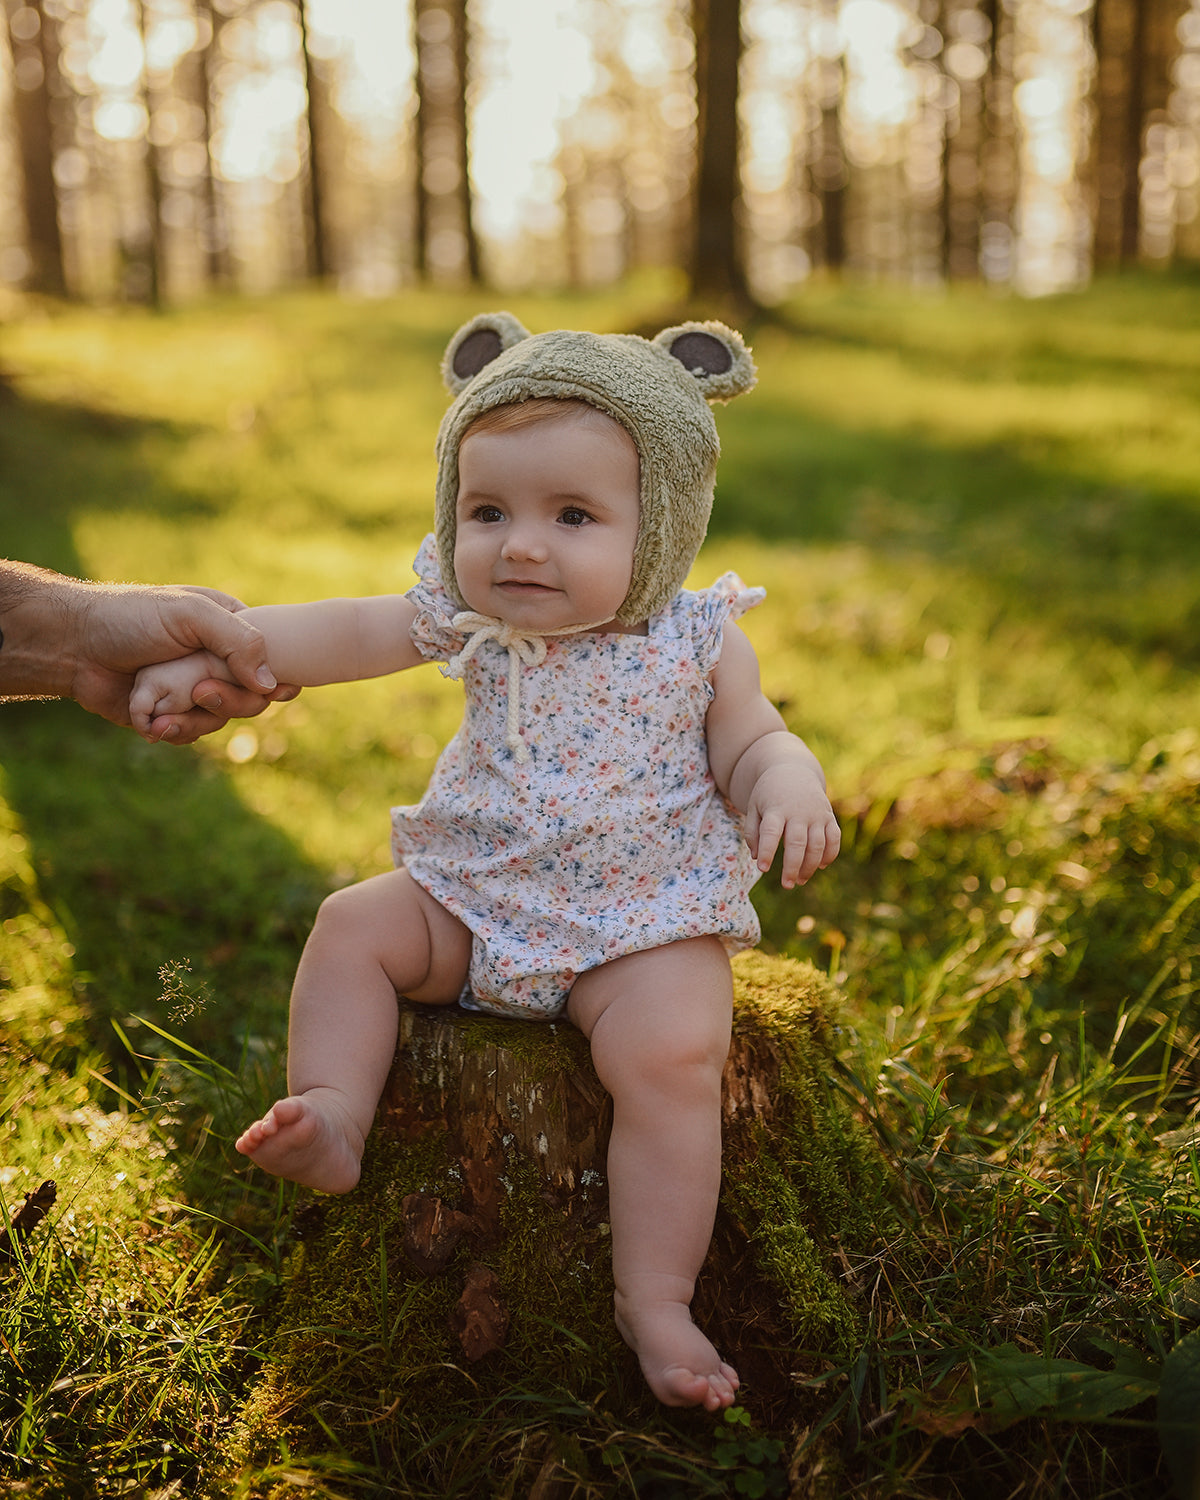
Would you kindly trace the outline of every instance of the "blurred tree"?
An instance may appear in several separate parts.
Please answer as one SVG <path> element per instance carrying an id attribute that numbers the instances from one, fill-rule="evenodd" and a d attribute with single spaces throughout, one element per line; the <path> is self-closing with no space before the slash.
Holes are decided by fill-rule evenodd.
<path id="1" fill-rule="evenodd" d="M 690 295 L 694 298 L 717 296 L 745 300 L 748 293 L 739 238 L 740 181 L 739 174 L 739 67 L 742 49 L 740 0 L 693 0 L 693 24 L 695 35 L 695 82 L 698 117 L 695 186 L 689 276 Z"/>
<path id="2" fill-rule="evenodd" d="M 847 261 L 847 195 L 849 176 L 842 136 L 841 111 L 845 85 L 845 67 L 842 52 L 830 56 L 828 46 L 819 48 L 814 67 L 816 101 L 819 112 L 812 173 L 813 183 L 820 206 L 818 263 L 838 274 Z M 821 7 L 815 18 L 817 27 L 830 37 L 837 22 L 838 0 L 821 0 Z"/>
<path id="3" fill-rule="evenodd" d="M 988 71 L 988 59 L 982 44 L 991 38 L 991 23 L 973 3 L 962 4 L 959 0 L 940 0 L 937 24 L 943 38 L 942 59 L 944 118 L 941 203 L 942 249 L 942 274 L 948 279 L 973 279 L 979 270 L 981 204 L 980 197 L 984 91 L 980 83 Z"/>
<path id="4" fill-rule="evenodd" d="M 21 170 L 28 268 L 24 283 L 29 290 L 62 297 L 68 293 L 54 164 L 53 85 L 58 76 L 57 22 L 42 0 L 3 0 L 14 67 L 14 105 Z"/>
<path id="5" fill-rule="evenodd" d="M 144 280 L 139 278 L 144 289 L 144 299 L 152 308 L 161 306 L 163 294 L 164 254 L 162 170 L 155 126 L 155 99 L 151 81 L 148 12 L 146 0 L 137 0 L 135 9 L 142 50 L 141 94 L 146 118 L 145 151 L 144 163 L 146 190 L 145 234 L 136 252 L 144 273 Z"/>
<path id="6" fill-rule="evenodd" d="M 1156 119 L 1165 117 L 1172 65 L 1179 51 L 1178 22 L 1188 7 L 1188 0 L 1093 0 L 1092 37 L 1096 62 L 1095 99 L 1096 130 L 1093 152 L 1093 260 L 1098 269 L 1134 264 L 1140 256 L 1142 232 L 1142 175 L 1147 129 Z"/>
<path id="7" fill-rule="evenodd" d="M 425 172 L 428 150 L 427 140 L 432 103 L 427 82 L 427 69 L 422 63 L 422 8 L 419 0 L 413 0 L 412 10 L 414 71 L 413 83 L 415 107 L 413 126 L 414 171 L 413 178 L 413 268 L 418 281 L 425 282 L 429 276 L 430 199 L 431 193 Z"/>
<path id="8" fill-rule="evenodd" d="M 475 226 L 470 171 L 469 109 L 470 105 L 470 24 L 467 0 L 413 0 L 416 67 L 415 87 L 417 114 L 413 136 L 416 155 L 413 262 L 420 279 L 452 274 L 474 286 L 482 283 L 482 260 Z"/>
<path id="9" fill-rule="evenodd" d="M 987 27 L 986 48 L 986 72 L 983 82 L 983 116 L 980 152 L 981 195 L 980 270 L 987 281 L 1005 283 L 1011 278 L 1013 263 L 1014 220 L 1018 178 L 1014 110 L 1014 83 L 1015 43 L 1012 10 L 1000 0 L 983 0 L 980 12 Z"/>
<path id="10" fill-rule="evenodd" d="M 540 249 L 553 255 L 549 270 L 561 265 L 571 287 L 608 283 L 638 266 L 679 266 L 689 254 L 695 155 L 694 42 L 690 1 L 668 0 L 653 7 L 615 5 L 609 0 L 577 0 L 576 14 L 590 44 L 594 88 L 560 124 L 560 149 L 553 163 L 562 179 L 560 232 L 551 251 L 549 236 L 542 237 Z"/>
<path id="11" fill-rule="evenodd" d="M 219 41 L 219 30 L 224 18 L 210 0 L 197 0 L 197 40 L 193 52 L 196 100 L 201 113 L 201 134 L 204 156 L 202 183 L 203 206 L 200 220 L 201 240 L 208 282 L 213 286 L 223 286 L 230 278 L 228 255 L 228 235 L 214 157 L 213 140 L 215 122 L 213 72 Z"/>
<path id="12" fill-rule="evenodd" d="M 300 33 L 300 40 L 306 95 L 307 166 L 305 208 L 306 238 L 306 259 L 309 277 L 318 281 L 326 279 L 332 269 L 329 225 L 326 217 L 321 143 L 323 138 L 321 89 L 309 41 L 308 13 L 307 0 L 295 0 Z"/>
<path id="13" fill-rule="evenodd" d="M 470 170 L 469 114 L 470 110 L 470 25 L 467 0 L 447 0 L 447 8 L 452 20 L 455 64 L 458 87 L 454 95 L 458 174 L 457 193 L 466 259 L 467 279 L 471 285 L 479 285 L 483 280 L 479 240 L 475 229 Z"/>

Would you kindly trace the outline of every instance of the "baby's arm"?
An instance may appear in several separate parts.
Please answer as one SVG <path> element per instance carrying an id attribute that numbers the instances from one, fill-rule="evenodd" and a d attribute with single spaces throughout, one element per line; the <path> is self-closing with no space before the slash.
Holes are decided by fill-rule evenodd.
<path id="1" fill-rule="evenodd" d="M 782 884 L 787 888 L 804 883 L 819 869 L 830 865 L 839 853 L 841 834 L 827 795 L 821 766 L 804 742 L 788 730 L 780 714 L 762 693 L 757 658 L 745 633 L 731 621 L 725 629 L 721 658 L 713 674 L 714 697 L 706 721 L 710 766 L 719 787 L 745 815 L 745 835 L 760 870 L 768 870 L 781 843 L 784 849 Z"/>
<path id="2" fill-rule="evenodd" d="M 332 599 L 302 604 L 258 607 L 244 611 L 244 618 L 258 627 L 266 641 L 267 657 L 278 680 L 302 687 L 364 679 L 405 669 L 424 661 L 409 633 L 417 610 L 402 594 L 354 599 Z M 232 680 L 228 669 L 218 659 L 202 652 L 181 660 L 146 668 L 138 674 L 130 701 L 130 713 L 135 728 L 146 738 L 160 738 L 166 726 L 161 716 L 183 713 L 191 704 L 190 692 L 198 682 L 210 678 Z"/>

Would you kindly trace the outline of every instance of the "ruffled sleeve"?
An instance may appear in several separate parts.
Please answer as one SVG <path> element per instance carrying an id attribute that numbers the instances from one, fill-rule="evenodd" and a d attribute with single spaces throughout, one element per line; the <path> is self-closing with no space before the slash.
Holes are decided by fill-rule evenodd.
<path id="1" fill-rule="evenodd" d="M 726 572 L 708 588 L 691 595 L 690 623 L 696 662 L 703 674 L 709 674 L 720 659 L 724 626 L 728 620 L 735 620 L 762 602 L 766 596 L 765 588 L 746 586 L 735 572 Z M 685 590 L 681 600 L 688 597 Z"/>
<path id="2" fill-rule="evenodd" d="M 414 644 L 427 660 L 443 663 L 462 650 L 465 640 L 464 632 L 454 627 L 453 620 L 460 607 L 450 597 L 443 585 L 434 535 L 429 533 L 422 543 L 413 565 L 419 582 L 405 594 L 418 610 L 410 631 Z"/>

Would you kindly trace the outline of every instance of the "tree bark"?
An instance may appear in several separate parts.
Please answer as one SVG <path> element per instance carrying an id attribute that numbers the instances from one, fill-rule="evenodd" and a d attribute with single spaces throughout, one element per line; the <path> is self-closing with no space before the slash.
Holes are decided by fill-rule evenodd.
<path id="1" fill-rule="evenodd" d="M 16 77 L 15 112 L 22 174 L 27 250 L 31 264 L 24 283 L 28 290 L 54 296 L 67 295 L 62 238 L 58 218 L 58 194 L 53 172 L 54 157 L 51 82 L 58 65 L 56 22 L 47 13 L 42 0 L 4 0 Z"/>
<path id="2" fill-rule="evenodd" d="M 848 252 L 846 214 L 846 202 L 849 177 L 842 138 L 840 111 L 845 81 L 844 59 L 840 56 L 835 58 L 819 57 L 809 71 L 819 115 L 811 169 L 812 188 L 820 203 L 819 252 L 813 259 L 838 275 L 845 267 Z M 822 9 L 829 20 L 836 22 L 838 0 L 822 0 Z"/>
<path id="3" fill-rule="evenodd" d="M 296 0 L 306 92 L 307 172 L 305 207 L 307 235 L 307 265 L 309 278 L 321 282 L 329 276 L 332 267 L 323 186 L 321 150 L 322 129 L 319 84 L 309 45 L 308 14 L 306 0 Z"/>
<path id="4" fill-rule="evenodd" d="M 154 140 L 154 102 L 150 79 L 148 36 L 148 17 L 146 0 L 137 0 L 136 12 L 143 51 L 141 89 L 146 115 L 145 164 L 147 233 L 144 241 L 142 263 L 145 268 L 144 300 L 153 308 L 161 307 L 163 297 L 164 243 L 162 212 L 162 175 L 158 149 Z"/>
<path id="5" fill-rule="evenodd" d="M 211 287 L 223 287 L 229 282 L 228 237 L 218 185 L 213 146 L 214 123 L 212 66 L 223 18 L 210 0 L 198 0 L 198 18 L 202 29 L 195 56 L 197 101 L 202 114 L 205 163 L 203 178 L 203 214 L 202 233 L 208 281 Z"/>
<path id="6" fill-rule="evenodd" d="M 416 0 L 413 11 L 416 61 L 415 185 L 414 264 L 418 278 L 424 280 L 448 270 L 445 249 L 433 252 L 445 236 L 454 236 L 462 243 L 457 265 L 450 271 L 472 286 L 482 282 L 481 252 L 475 227 L 470 172 L 469 106 L 469 18 L 466 0 Z"/>
<path id="7" fill-rule="evenodd" d="M 984 0 L 983 11 L 989 26 L 988 69 L 984 82 L 982 136 L 980 152 L 982 229 L 981 268 L 986 280 L 1007 282 L 1011 277 L 1013 265 L 1014 213 L 1018 195 L 1018 161 L 1014 131 L 1013 72 L 1015 43 L 1012 19 L 1000 0 Z"/>
<path id="8" fill-rule="evenodd" d="M 477 288 L 483 281 L 480 245 L 474 222 L 473 194 L 470 175 L 470 24 L 467 0 L 453 0 L 451 13 L 454 29 L 454 44 L 457 85 L 455 97 L 455 119 L 459 170 L 457 190 L 460 220 L 465 243 L 466 272 L 469 285 Z"/>
<path id="9" fill-rule="evenodd" d="M 739 239 L 738 212 L 740 203 L 738 102 L 740 61 L 742 48 L 740 0 L 694 0 L 695 80 L 698 117 L 697 155 L 690 264 L 690 291 L 693 298 L 712 296 L 745 299 L 747 290 Z"/>
<path id="10" fill-rule="evenodd" d="M 1145 104 L 1146 64 L 1149 18 L 1148 0 L 1132 0 L 1130 48 L 1128 58 L 1128 84 L 1125 103 L 1125 123 L 1121 197 L 1120 264 L 1124 266 L 1136 265 L 1139 254 L 1140 206 L 1141 185 L 1140 169 L 1145 123 Z"/>
<path id="11" fill-rule="evenodd" d="M 413 218 L 412 251 L 414 275 L 423 284 L 429 277 L 428 245 L 430 218 L 430 195 L 425 179 L 430 103 L 422 60 L 421 18 L 423 9 L 419 0 L 415 0 L 412 9 L 413 83 L 415 106 L 413 125 Z"/>

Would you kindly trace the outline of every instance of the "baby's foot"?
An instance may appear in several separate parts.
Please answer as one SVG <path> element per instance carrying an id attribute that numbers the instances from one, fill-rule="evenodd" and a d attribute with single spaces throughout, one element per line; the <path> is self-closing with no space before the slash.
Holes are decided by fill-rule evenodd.
<path id="1" fill-rule="evenodd" d="M 276 1102 L 263 1118 L 247 1128 L 235 1143 L 236 1149 L 271 1174 L 329 1194 L 350 1192 L 359 1179 L 364 1137 L 336 1091 L 318 1087 Z"/>
<path id="2" fill-rule="evenodd" d="M 692 1320 L 687 1304 L 676 1301 L 634 1302 L 618 1297 L 616 1324 L 627 1345 L 637 1354 L 644 1375 L 655 1397 L 668 1406 L 700 1406 L 715 1412 L 732 1405 L 740 1383 L 736 1370 L 720 1359 L 714 1347 Z"/>

